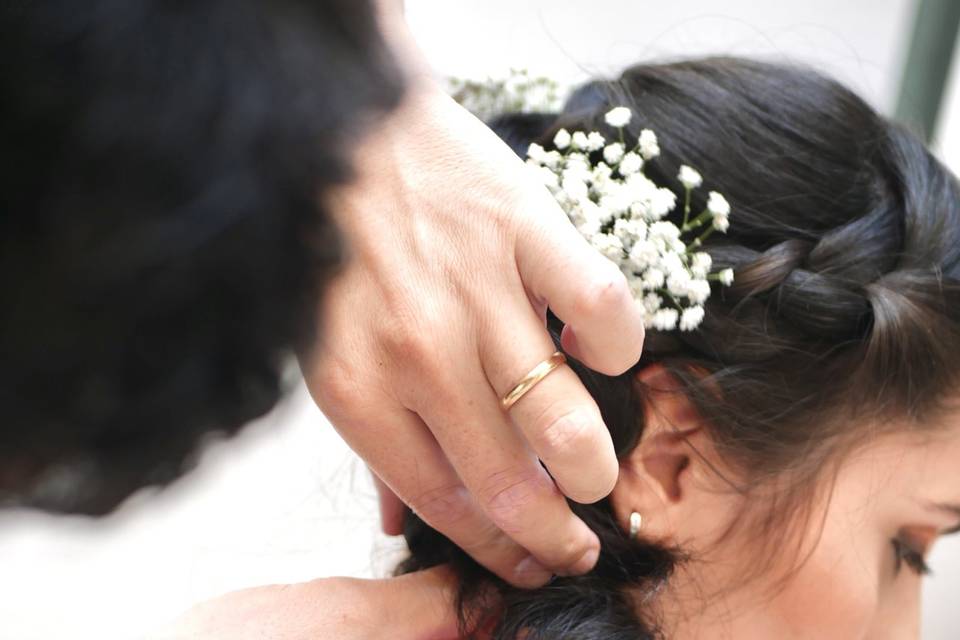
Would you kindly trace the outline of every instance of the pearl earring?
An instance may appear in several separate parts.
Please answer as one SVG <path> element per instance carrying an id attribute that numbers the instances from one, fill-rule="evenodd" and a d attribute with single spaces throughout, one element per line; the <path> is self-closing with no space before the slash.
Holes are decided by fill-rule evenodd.
<path id="1" fill-rule="evenodd" d="M 641 528 L 642 524 L 642 515 L 637 512 L 633 512 L 630 514 L 629 525 L 629 537 L 632 539 L 636 538 Z"/>

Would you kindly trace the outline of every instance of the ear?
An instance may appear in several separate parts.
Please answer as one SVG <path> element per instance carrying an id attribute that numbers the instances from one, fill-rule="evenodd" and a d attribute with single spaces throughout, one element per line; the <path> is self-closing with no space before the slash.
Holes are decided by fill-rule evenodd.
<path id="1" fill-rule="evenodd" d="M 631 513 L 638 512 L 643 517 L 639 537 L 668 544 L 683 545 L 710 527 L 712 519 L 721 517 L 724 501 L 717 498 L 723 489 L 721 476 L 716 473 L 713 451 L 705 422 L 676 379 L 660 365 L 651 365 L 638 372 L 635 379 L 643 388 L 645 428 L 637 445 L 621 462 L 621 474 L 610 498 L 618 522 L 628 532 Z"/>

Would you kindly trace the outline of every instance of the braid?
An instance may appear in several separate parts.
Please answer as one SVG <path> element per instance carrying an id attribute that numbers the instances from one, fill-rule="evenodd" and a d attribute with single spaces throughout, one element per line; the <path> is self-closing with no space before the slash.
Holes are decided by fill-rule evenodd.
<path id="1" fill-rule="evenodd" d="M 711 301 L 711 329 L 730 335 L 730 326 L 736 326 L 741 335 L 712 353 L 725 359 L 761 361 L 782 356 L 787 349 L 794 349 L 802 336 L 807 348 L 818 360 L 841 345 L 855 350 L 856 370 L 848 370 L 857 387 L 874 390 L 870 398 L 856 397 L 856 402 L 869 401 L 880 409 L 920 417 L 914 391 L 927 388 L 929 381 L 942 377 L 951 367 L 948 344 L 960 349 L 955 325 L 960 321 L 960 197 L 955 179 L 943 168 L 914 135 L 877 118 L 887 137 L 865 164 L 875 172 L 872 208 L 811 240 L 808 233 L 798 229 L 797 237 L 778 242 L 762 251 L 729 242 L 708 247 L 718 268 L 733 267 L 736 271 L 736 282 L 716 301 Z M 757 350 L 757 343 L 748 337 L 762 334 L 765 349 Z M 687 345 L 696 346 L 697 338 L 690 339 Z"/>
<path id="2" fill-rule="evenodd" d="M 713 445 L 725 462 L 746 472 L 746 492 L 790 471 L 797 488 L 772 502 L 759 501 L 755 530 L 766 531 L 802 511 L 802 499 L 829 460 L 849 442 L 862 441 L 865 418 L 919 418 L 936 409 L 960 373 L 954 354 L 960 352 L 960 195 L 955 180 L 912 134 L 886 121 L 846 88 L 809 70 L 735 59 L 720 58 L 631 68 L 616 83 L 594 81 L 576 93 L 564 112 L 536 140 L 517 139 L 532 119 L 499 118 L 495 123 L 517 150 L 534 141 L 548 147 L 555 128 L 602 130 L 602 116 L 612 106 L 627 104 L 639 115 L 630 136 L 649 126 L 659 135 L 665 153 L 645 168 L 657 183 L 681 188 L 675 177 L 681 162 L 701 170 L 708 185 L 723 193 L 734 208 L 728 233 L 711 235 L 705 245 L 715 269 L 734 268 L 734 285 L 713 290 L 700 329 L 690 332 L 648 332 L 642 360 L 629 372 L 612 378 L 569 361 L 599 407 L 619 455 L 629 454 L 644 432 L 644 391 L 634 377 L 638 369 L 657 362 L 675 376 L 706 422 Z M 471 612 L 494 618 L 493 639 L 661 638 L 656 618 L 628 595 L 655 593 L 685 556 L 682 551 L 626 540 L 606 499 L 592 505 L 570 505 L 602 541 L 598 567 L 588 576 L 558 578 L 541 590 L 519 591 L 497 580 L 451 543 L 411 515 L 406 533 L 413 557 L 400 568 L 408 571 L 450 561 L 462 579 L 459 603 L 466 631 L 477 626 Z M 475 595 L 493 585 L 499 608 Z M 560 322 L 550 315 L 551 328 L 559 345 Z M 706 205 L 695 193 L 693 209 Z"/>

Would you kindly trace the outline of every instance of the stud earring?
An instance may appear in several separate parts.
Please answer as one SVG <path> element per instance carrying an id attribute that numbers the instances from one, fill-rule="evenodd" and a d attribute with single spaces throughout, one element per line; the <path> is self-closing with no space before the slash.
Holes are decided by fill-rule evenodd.
<path id="1" fill-rule="evenodd" d="M 629 537 L 632 539 L 636 538 L 641 528 L 642 524 L 642 515 L 637 512 L 633 512 L 630 514 L 629 525 Z"/>

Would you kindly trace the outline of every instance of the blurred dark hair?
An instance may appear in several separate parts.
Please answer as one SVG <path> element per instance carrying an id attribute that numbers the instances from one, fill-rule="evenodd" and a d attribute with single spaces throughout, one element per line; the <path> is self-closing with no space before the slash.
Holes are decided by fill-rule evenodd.
<path id="1" fill-rule="evenodd" d="M 182 473 L 185 459 L 205 432 L 230 432 L 271 408 L 281 394 L 281 371 L 295 342 L 309 339 L 318 290 L 340 258 L 339 241 L 317 194 L 349 177 L 345 142 L 357 140 L 359 121 L 392 107 L 400 98 L 401 78 L 380 38 L 369 2 L 353 0 L 195 0 L 7 0 L 0 11 L 0 254 L 0 499 L 55 509 L 102 514 L 142 484 L 167 482 Z"/>
<path id="2" fill-rule="evenodd" d="M 957 380 L 960 348 L 960 200 L 956 180 L 911 134 L 882 117 L 845 87 L 810 70 L 725 57 L 671 64 L 634 66 L 615 81 L 594 81 L 577 92 L 561 114 L 504 115 L 491 123 L 519 154 L 533 141 L 548 147 L 556 130 L 599 130 L 614 138 L 602 115 L 614 106 L 628 105 L 635 115 L 627 130 L 632 140 L 647 126 L 659 135 L 663 155 L 647 165 L 648 176 L 682 194 L 676 175 L 682 162 L 703 172 L 705 186 L 695 192 L 694 211 L 701 211 L 708 189 L 721 191 L 733 205 L 729 233 L 712 235 L 705 245 L 717 268 L 734 267 L 734 286 L 713 290 L 702 326 L 694 332 L 648 333 L 644 356 L 630 372 L 612 378 L 572 365 L 598 403 L 620 457 L 629 453 L 644 430 L 643 388 L 634 378 L 639 369 L 658 362 L 674 375 L 706 420 L 722 462 L 742 471 L 746 481 L 735 489 L 758 497 L 751 521 L 759 525 L 757 545 L 784 538 L 768 534 L 800 512 L 834 460 L 884 428 L 929 425 Z M 522 591 L 504 584 L 414 515 L 408 515 L 405 532 L 412 556 L 398 570 L 407 572 L 449 561 L 461 575 L 460 608 L 464 633 L 480 625 L 494 628 L 495 639 L 628 639 L 662 637 L 650 612 L 636 611 L 627 591 L 653 591 L 669 576 L 683 552 L 628 541 L 615 520 L 609 501 L 571 506 L 601 538 L 602 552 L 594 572 L 584 577 L 557 578 L 542 590 Z M 559 321 L 549 319 L 559 349 Z M 758 546 L 757 558 L 776 556 L 782 548 L 768 554 Z"/>

